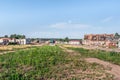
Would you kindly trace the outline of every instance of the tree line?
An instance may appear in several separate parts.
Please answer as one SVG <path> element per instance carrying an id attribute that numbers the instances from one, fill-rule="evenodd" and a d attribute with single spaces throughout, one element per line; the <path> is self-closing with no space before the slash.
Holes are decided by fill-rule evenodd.
<path id="1" fill-rule="evenodd" d="M 10 36 L 6 35 L 3 37 L 7 38 L 11 38 L 20 39 L 25 39 L 27 37 L 25 35 L 15 34 L 11 34 Z"/>

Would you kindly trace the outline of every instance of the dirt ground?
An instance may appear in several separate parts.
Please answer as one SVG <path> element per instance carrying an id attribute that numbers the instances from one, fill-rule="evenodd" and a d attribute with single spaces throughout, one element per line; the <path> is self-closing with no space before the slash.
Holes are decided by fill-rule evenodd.
<path id="1" fill-rule="evenodd" d="M 114 75 L 114 80 L 120 80 L 120 66 L 118 65 L 113 64 L 106 61 L 101 60 L 96 58 L 85 58 L 85 61 L 89 63 L 96 63 L 101 65 L 106 69 L 106 73 L 107 72 Z M 72 50 L 67 49 L 63 47 L 61 48 L 64 48 L 67 52 L 72 53 L 74 53 L 74 55 L 77 55 L 78 53 Z M 75 46 L 78 47 L 80 46 Z"/>
<path id="2" fill-rule="evenodd" d="M 0 50 L 4 50 L 2 51 L 0 51 L 0 55 L 6 54 L 9 53 L 16 52 L 16 50 L 14 50 L 11 48 L 18 49 L 17 51 L 20 50 L 26 50 L 32 47 L 34 47 L 39 46 L 37 47 L 41 46 L 40 47 L 44 45 L 42 44 L 40 45 L 17 45 L 13 46 L 15 45 L 5 46 L 0 46 Z"/>
<path id="3" fill-rule="evenodd" d="M 115 80 L 120 80 L 120 66 L 114 64 L 104 61 L 100 60 L 96 58 L 86 58 L 85 60 L 88 62 L 93 63 L 97 63 L 104 66 L 106 69 L 109 69 L 105 71 L 109 72 L 111 74 L 115 75 Z"/>

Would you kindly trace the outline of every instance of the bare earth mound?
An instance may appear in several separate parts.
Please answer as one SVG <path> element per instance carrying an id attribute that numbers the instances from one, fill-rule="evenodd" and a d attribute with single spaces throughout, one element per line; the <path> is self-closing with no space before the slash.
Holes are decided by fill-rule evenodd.
<path id="1" fill-rule="evenodd" d="M 97 63 L 102 65 L 109 70 L 106 71 L 110 73 L 114 75 L 115 75 L 115 80 L 120 80 L 120 66 L 114 64 L 104 61 L 100 60 L 96 58 L 86 58 L 85 60 L 88 62 L 93 63 Z"/>

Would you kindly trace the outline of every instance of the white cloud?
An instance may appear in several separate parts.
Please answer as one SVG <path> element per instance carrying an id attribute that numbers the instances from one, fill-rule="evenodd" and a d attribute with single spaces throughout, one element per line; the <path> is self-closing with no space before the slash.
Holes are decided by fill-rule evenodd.
<path id="1" fill-rule="evenodd" d="M 102 20 L 103 23 L 111 21 L 113 18 L 111 15 L 110 17 L 108 17 Z"/>
<path id="2" fill-rule="evenodd" d="M 73 23 L 70 21 L 66 22 L 63 22 L 50 25 L 50 27 L 60 29 L 68 29 L 72 28 L 77 29 L 82 29 L 92 27 L 90 25 L 77 23 Z"/>

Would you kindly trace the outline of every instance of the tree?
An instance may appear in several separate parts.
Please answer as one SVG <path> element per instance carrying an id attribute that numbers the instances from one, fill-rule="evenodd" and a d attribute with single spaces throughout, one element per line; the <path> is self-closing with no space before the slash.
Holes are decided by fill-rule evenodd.
<path id="1" fill-rule="evenodd" d="M 69 38 L 67 36 L 64 40 L 65 42 L 69 42 Z"/>
<path id="2" fill-rule="evenodd" d="M 120 35 L 117 33 L 116 32 L 114 37 L 117 39 L 120 38 Z"/>
<path id="3" fill-rule="evenodd" d="M 61 38 L 58 40 L 62 42 L 65 40 Z"/>
<path id="4" fill-rule="evenodd" d="M 16 34 L 12 34 L 11 36 L 10 34 L 10 38 L 16 38 Z"/>
<path id="5" fill-rule="evenodd" d="M 24 36 L 26 35 L 21 35 L 14 34 L 10 35 L 10 38 L 21 39 L 27 38 Z"/>
<path id="6" fill-rule="evenodd" d="M 6 38 L 8 38 L 8 35 L 3 36 Z"/>
<path id="7" fill-rule="evenodd" d="M 20 35 L 20 37 L 18 38 L 24 39 L 27 37 L 24 35 Z"/>

